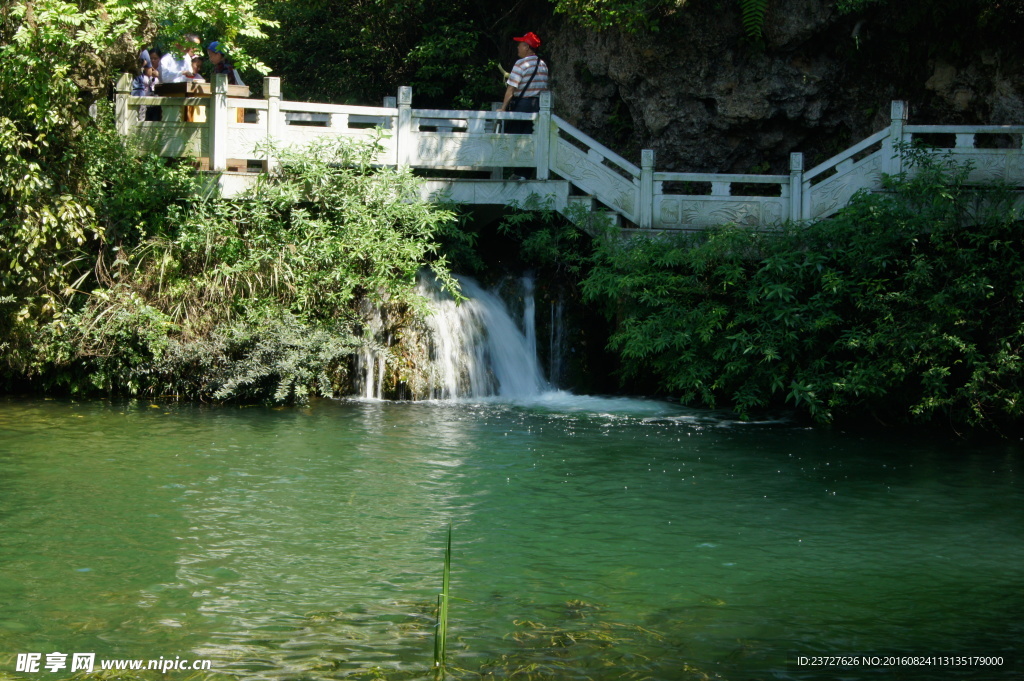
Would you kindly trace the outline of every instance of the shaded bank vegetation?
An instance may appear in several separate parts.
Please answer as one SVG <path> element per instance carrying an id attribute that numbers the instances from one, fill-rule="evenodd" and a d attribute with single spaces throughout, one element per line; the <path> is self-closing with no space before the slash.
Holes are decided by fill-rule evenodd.
<path id="1" fill-rule="evenodd" d="M 302 402 L 310 395 L 334 396 L 347 389 L 349 361 L 361 346 L 374 340 L 363 336 L 361 309 L 370 306 L 412 315 L 423 304 L 413 292 L 417 272 L 427 267 L 446 285 L 455 288 L 433 236 L 449 224 L 453 214 L 419 199 L 411 172 L 371 166 L 379 145 L 338 141 L 319 144 L 303 153 L 275 152 L 281 167 L 238 201 L 202 197 L 195 187 L 177 201 L 152 206 L 150 231 L 130 233 L 112 243 L 102 238 L 87 291 L 77 286 L 54 300 L 54 313 L 25 321 L 17 362 L 9 361 L 8 380 L 73 394 L 145 395 L 208 400 Z M 146 158 L 135 162 L 135 177 L 150 185 L 183 172 Z"/>
<path id="2" fill-rule="evenodd" d="M 751 232 L 728 225 L 701 235 L 636 239 L 625 245 L 602 241 L 583 287 L 588 301 L 601 307 L 616 326 L 610 343 L 622 359 L 622 378 L 678 396 L 686 403 L 734 409 L 743 414 L 775 406 L 793 407 L 820 422 L 866 419 L 889 424 L 909 422 L 988 426 L 1019 421 L 1024 407 L 1024 240 L 1007 190 L 968 186 L 967 170 L 919 150 L 910 153 L 911 175 L 887 179 L 885 193 L 859 195 L 834 218 L 809 225 L 790 225 L 778 232 Z"/>

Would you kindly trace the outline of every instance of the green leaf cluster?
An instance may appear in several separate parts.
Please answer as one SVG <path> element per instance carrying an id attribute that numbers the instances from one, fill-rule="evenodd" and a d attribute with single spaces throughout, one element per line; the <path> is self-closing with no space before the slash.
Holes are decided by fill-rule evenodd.
<path id="1" fill-rule="evenodd" d="M 16 307 L 7 309 L 16 320 L 52 307 L 52 298 L 68 290 L 81 268 L 74 266 L 89 244 L 95 244 L 102 233 L 92 206 L 81 197 L 89 189 L 88 174 L 90 159 L 79 151 L 82 128 L 88 124 L 87 112 L 75 81 L 76 53 L 90 48 L 97 23 L 89 12 L 80 12 L 76 5 L 53 0 L 32 3 L 22 2 L 6 5 L 0 16 L 0 240 L 7 245 L 0 260 L 0 293 L 15 297 Z M 11 334 L 13 319 L 7 315 L 2 330 Z"/>
<path id="2" fill-rule="evenodd" d="M 156 387 L 163 387 L 163 392 L 182 398 L 250 403 L 303 404 L 312 396 L 334 396 L 347 388 L 348 370 L 352 356 L 363 344 L 346 329 L 323 324 L 313 325 L 290 313 L 282 311 L 274 315 L 242 320 L 220 325 L 205 337 L 188 341 L 172 337 L 158 359 L 151 364 L 151 372 L 159 381 Z"/>
<path id="3" fill-rule="evenodd" d="M 755 40 L 760 40 L 762 36 L 768 4 L 768 0 L 740 0 L 741 20 L 745 32 L 748 37 Z"/>
<path id="4" fill-rule="evenodd" d="M 364 142 L 325 137 L 300 150 L 271 150 L 280 167 L 275 174 L 260 176 L 252 190 L 236 201 L 208 200 L 178 214 L 179 230 L 172 238 L 154 238 L 133 256 L 154 301 L 188 332 L 200 335 L 218 322 L 267 310 L 285 309 L 309 321 L 355 320 L 354 302 L 365 299 L 374 305 L 416 303 L 412 290 L 417 272 L 428 263 L 444 282 L 455 287 L 432 239 L 434 232 L 453 218 L 450 212 L 433 207 L 418 196 L 418 181 L 409 170 L 375 166 L 375 159 L 381 148 L 378 137 Z"/>
<path id="5" fill-rule="evenodd" d="M 682 5 L 684 1 L 670 0 L 554 0 L 555 13 L 566 14 L 574 23 L 597 31 L 615 28 L 629 32 L 637 32 L 647 30 L 656 30 L 658 26 L 658 18 L 662 12 L 668 8 Z"/>
<path id="6" fill-rule="evenodd" d="M 624 378 L 656 377 L 662 390 L 678 395 L 687 403 L 734 409 L 743 415 L 786 404 L 818 421 L 874 418 L 885 422 L 938 422 L 982 427 L 1019 419 L 1024 413 L 1024 240 L 1007 192 L 997 187 L 978 188 L 967 183 L 968 170 L 925 152 L 910 152 L 907 174 L 887 180 L 886 192 L 858 194 L 838 216 L 806 226 L 789 225 L 777 232 L 754 232 L 727 225 L 701 235 L 635 239 L 625 244 L 605 239 L 600 245 L 583 291 L 616 324 L 610 345 L 622 357 Z"/>
<path id="7" fill-rule="evenodd" d="M 168 12 L 197 19 L 198 14 L 217 19 L 225 29 L 246 33 L 262 24 L 247 0 L 225 8 L 210 0 L 175 3 L 152 0 L 67 1 L 61 0 L 12 0 L 0 6 L 0 242 L 4 247 L 0 262 L 0 367 L 5 375 L 32 373 L 41 354 L 36 347 L 41 327 L 52 323 L 57 330 L 67 323 L 66 313 L 81 306 L 80 298 L 99 284 L 111 285 L 108 265 L 119 260 L 120 249 L 133 247 L 146 236 L 166 231 L 169 207 L 191 191 L 191 181 L 183 170 L 167 167 L 160 159 L 133 155 L 113 132 L 109 107 L 93 102 L 96 90 L 109 81 L 108 64 L 124 53 L 134 54 L 136 37 L 154 23 L 173 28 Z"/>
<path id="8" fill-rule="evenodd" d="M 99 319 L 75 330 L 75 314 L 84 306 L 88 306 L 98 285 L 115 289 L 124 275 L 127 252 L 153 235 L 165 234 L 174 228 L 169 209 L 182 204 L 195 188 L 195 179 L 185 166 L 168 165 L 155 156 L 134 156 L 113 128 L 108 106 L 100 106 L 99 122 L 83 129 L 75 143 L 79 151 L 71 158 L 78 168 L 79 193 L 70 204 L 86 215 L 92 239 L 67 239 L 67 230 L 81 226 L 60 223 L 60 214 L 51 222 L 38 225 L 35 231 L 11 229 L 4 235 L 11 245 L 7 252 L 19 264 L 2 279 L 3 291 L 9 292 L 0 303 L 0 325 L 6 342 L 0 350 L 0 365 L 7 376 L 35 375 L 43 364 L 64 363 L 70 350 L 61 343 L 74 338 L 82 355 L 99 358 L 107 354 L 96 349 L 99 337 L 106 338 L 111 347 L 120 347 L 126 356 L 134 353 L 131 343 L 123 343 L 123 335 L 136 327 L 137 300 L 123 301 L 121 308 L 132 312 Z M 27 197 L 21 207 L 25 213 L 52 210 L 45 195 Z M 146 326 L 151 326 L 151 310 L 141 310 Z M 103 379 L 88 382 L 98 388 L 110 382 Z"/>
<path id="9" fill-rule="evenodd" d="M 487 103 L 499 100 L 504 91 L 496 59 L 504 59 L 509 69 L 514 58 L 511 23 L 520 13 L 519 7 L 465 0 L 451 3 L 433 3 L 422 0 L 373 0 L 342 4 L 311 0 L 262 0 L 258 9 L 281 25 L 268 39 L 245 41 L 250 50 L 273 67 L 275 72 L 288 74 L 285 84 L 290 99 L 379 105 L 382 97 L 395 95 L 398 86 L 411 85 L 419 106 L 427 104 L 444 108 L 487 108 Z"/>
<path id="10" fill-rule="evenodd" d="M 399 323 L 424 308 L 415 288 L 417 273 L 426 267 L 451 290 L 458 291 L 432 236 L 453 218 L 451 213 L 421 200 L 416 179 L 408 171 L 376 166 L 375 159 L 381 148 L 379 136 L 362 141 L 324 138 L 302 150 L 270 150 L 278 165 L 276 172 L 260 177 L 251 191 L 234 201 L 213 198 L 165 206 L 171 227 L 152 231 L 136 247 L 121 249 L 107 269 L 108 286 L 91 291 L 84 306 L 67 310 L 50 326 L 35 371 L 48 386 L 72 391 L 138 395 L 170 394 L 195 399 L 302 402 L 312 395 L 335 395 L 344 388 L 350 359 L 361 348 L 376 341 L 363 330 L 366 309 L 387 308 Z"/>

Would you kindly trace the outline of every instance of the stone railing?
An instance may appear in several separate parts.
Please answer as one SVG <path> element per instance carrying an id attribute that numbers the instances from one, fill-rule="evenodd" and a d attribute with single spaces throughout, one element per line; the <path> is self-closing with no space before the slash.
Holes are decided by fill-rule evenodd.
<path id="1" fill-rule="evenodd" d="M 368 137 L 379 127 L 387 131 L 378 163 L 453 171 L 477 171 L 479 178 L 455 177 L 440 182 L 449 189 L 477 183 L 471 191 L 453 192 L 458 201 L 491 203 L 531 192 L 550 196 L 559 210 L 568 206 L 570 194 L 587 193 L 614 215 L 641 229 L 699 229 L 728 222 L 759 227 L 826 217 L 845 205 L 858 190 L 880 190 L 882 175 L 902 171 L 900 145 L 921 137 L 949 152 L 955 159 L 972 164 L 971 181 L 1001 181 L 1024 187 L 1024 126 L 907 126 L 905 103 L 892 102 L 891 125 L 805 172 L 802 153 L 791 154 L 790 175 L 758 175 L 655 172 L 655 152 L 643 149 L 638 167 L 552 113 L 550 94 L 542 95 L 540 113 L 412 109 L 412 89 L 404 87 L 380 108 L 283 101 L 278 77 L 264 79 L 264 99 L 230 98 L 224 77 L 217 77 L 209 97 L 132 97 L 129 76 L 123 76 L 117 85 L 116 108 L 119 131 L 136 139 L 140 149 L 166 156 L 195 156 L 214 172 L 271 170 L 275 162 L 266 152 L 268 140 L 279 146 L 300 145 L 322 136 Z M 519 192 L 480 191 L 480 182 L 509 184 L 502 177 L 505 168 L 532 168 L 536 180 L 518 186 Z M 501 134 L 501 125 L 507 120 L 534 120 L 533 134 Z M 162 121 L 138 122 L 139 105 L 162 106 Z M 198 112 L 191 123 L 183 121 L 184 106 Z"/>

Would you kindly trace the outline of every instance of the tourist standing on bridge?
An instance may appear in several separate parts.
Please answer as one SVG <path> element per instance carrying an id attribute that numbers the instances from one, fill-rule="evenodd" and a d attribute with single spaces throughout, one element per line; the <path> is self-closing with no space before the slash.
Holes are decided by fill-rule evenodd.
<path id="1" fill-rule="evenodd" d="M 536 50 L 541 46 L 541 40 L 535 33 L 529 32 L 522 36 L 512 38 L 518 42 L 517 48 L 519 57 L 508 77 L 507 86 L 501 111 L 509 111 L 529 113 L 539 112 L 539 98 L 541 93 L 548 90 L 548 66 L 537 54 Z M 529 121 L 505 121 L 504 132 L 518 134 L 528 134 L 533 132 L 533 123 Z"/>
<path id="2" fill-rule="evenodd" d="M 159 76 L 161 84 L 186 82 L 191 80 L 194 76 L 192 60 L 196 46 L 200 44 L 200 39 L 197 34 L 183 34 L 182 41 L 174 44 L 174 50 L 168 50 L 162 57 L 159 63 Z M 196 115 L 196 106 L 183 106 L 181 109 L 183 122 L 194 122 Z"/>
<path id="3" fill-rule="evenodd" d="M 173 53 L 170 49 L 163 55 L 159 63 L 159 75 L 161 83 L 170 83 L 185 82 L 191 78 L 194 74 L 192 70 L 192 59 L 196 45 L 200 44 L 200 37 L 195 34 L 185 34 L 182 42 L 175 43 Z"/>
<path id="4" fill-rule="evenodd" d="M 222 73 L 226 75 L 228 80 L 228 85 L 245 85 L 238 72 L 224 53 L 224 49 L 220 42 L 214 41 L 209 44 L 207 48 L 208 59 L 213 66 L 212 72 L 214 76 Z"/>
<path id="5" fill-rule="evenodd" d="M 160 54 L 153 50 L 143 50 L 139 58 L 139 71 L 132 83 L 131 95 L 139 97 L 151 97 L 155 95 L 155 87 L 158 82 L 158 72 L 151 60 Z M 161 109 L 155 106 L 140 105 L 138 111 L 138 121 L 159 121 Z"/>
<path id="6" fill-rule="evenodd" d="M 207 47 L 207 55 L 212 67 L 211 81 L 215 80 L 217 74 L 226 74 L 228 85 L 244 86 L 245 84 L 240 75 L 231 62 L 225 52 L 223 44 L 218 41 L 213 41 Z M 236 108 L 236 121 L 240 123 L 245 123 L 245 110 L 241 108 Z"/>

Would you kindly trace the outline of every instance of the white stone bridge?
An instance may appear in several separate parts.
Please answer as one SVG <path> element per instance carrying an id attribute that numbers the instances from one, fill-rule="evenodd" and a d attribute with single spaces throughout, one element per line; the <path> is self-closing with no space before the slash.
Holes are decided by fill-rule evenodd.
<path id="1" fill-rule="evenodd" d="M 604 212 L 630 230 L 695 230 L 726 223 L 765 228 L 789 220 L 811 220 L 835 214 L 859 189 L 880 190 L 882 174 L 902 171 L 898 146 L 919 136 L 952 142 L 946 149 L 956 160 L 972 163 L 971 182 L 1001 181 L 1015 187 L 1024 186 L 1024 126 L 907 125 L 904 102 L 893 102 L 890 125 L 821 164 L 805 171 L 802 154 L 792 153 L 789 175 L 681 173 L 656 171 L 654 151 L 643 150 L 639 166 L 608 149 L 551 112 L 550 95 L 544 94 L 538 114 L 474 111 L 413 109 L 411 88 L 403 87 L 380 108 L 285 101 L 280 98 L 280 78 L 264 78 L 265 99 L 231 97 L 223 75 L 212 84 L 212 95 L 197 97 L 131 97 L 129 76 L 124 75 L 117 85 L 116 110 L 119 132 L 136 138 L 140 149 L 171 157 L 193 156 L 204 160 L 227 197 L 236 194 L 250 184 L 254 175 L 274 165 L 260 150 L 269 140 L 277 145 L 301 145 L 321 136 L 368 137 L 376 126 L 389 130 L 380 164 L 406 165 L 449 178 L 424 180 L 424 197 L 469 204 L 524 204 L 533 194 L 563 213 L 573 204 Z M 526 135 L 503 134 L 497 131 L 505 120 L 535 120 L 534 133 Z M 138 122 L 138 106 L 162 106 L 162 121 Z M 530 168 L 535 179 L 520 181 L 501 179 L 513 169 Z M 194 122 L 183 122 L 183 107 L 194 107 Z M 579 209 L 566 213 L 578 219 Z"/>

